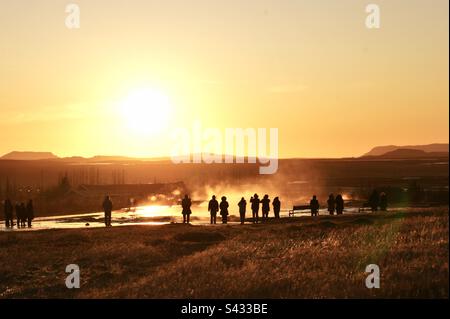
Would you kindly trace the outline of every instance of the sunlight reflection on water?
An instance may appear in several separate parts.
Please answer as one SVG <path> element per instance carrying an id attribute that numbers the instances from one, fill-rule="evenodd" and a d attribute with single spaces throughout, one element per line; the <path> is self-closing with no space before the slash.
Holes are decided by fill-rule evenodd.
<path id="1" fill-rule="evenodd" d="M 173 223 L 182 223 L 181 206 L 150 205 L 137 207 L 129 211 L 125 209 L 114 211 L 112 215 L 112 226 L 137 225 L 161 225 Z M 12 229 L 6 229 L 4 225 L 0 229 L 4 231 L 22 231 L 52 229 L 100 227 L 104 227 L 104 216 L 103 212 L 96 212 L 92 213 L 40 217 L 34 218 L 32 229 L 26 228 L 18 229 L 15 227 Z M 205 205 L 201 205 L 192 207 L 191 223 L 195 225 L 209 225 L 209 214 Z M 236 224 L 238 213 L 230 210 L 230 224 Z M 347 208 L 345 213 L 353 213 L 357 212 L 357 208 Z M 288 217 L 288 210 L 282 210 L 280 215 L 283 217 Z M 300 214 L 296 214 L 296 216 L 310 216 L 309 212 L 305 211 Z M 326 209 L 320 209 L 320 215 L 327 215 Z M 246 217 L 249 218 L 252 214 L 247 212 Z M 220 217 L 218 214 L 218 224 L 220 224 Z M 271 211 L 269 216 L 273 216 Z"/>

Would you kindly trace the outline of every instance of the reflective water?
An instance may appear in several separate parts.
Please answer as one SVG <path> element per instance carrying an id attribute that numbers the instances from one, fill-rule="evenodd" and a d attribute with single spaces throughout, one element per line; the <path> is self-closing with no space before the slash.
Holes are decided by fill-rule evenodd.
<path id="1" fill-rule="evenodd" d="M 172 206 L 152 205 L 137 207 L 129 211 L 125 210 L 120 210 L 112 212 L 112 226 L 135 225 L 161 225 L 173 223 L 182 223 L 182 218 L 180 206 Z M 32 228 L 22 228 L 18 229 L 16 226 L 12 229 L 6 229 L 3 223 L 0 230 L 5 231 L 27 231 L 32 230 L 55 229 L 104 227 L 104 216 L 103 212 L 90 213 L 71 215 L 63 215 L 44 217 L 38 217 L 34 219 Z M 203 204 L 192 208 L 191 224 L 198 225 L 209 225 L 209 214 Z M 229 223 L 234 224 L 238 223 L 238 214 L 231 212 L 229 218 Z M 344 213 L 349 214 L 357 212 L 359 208 L 347 208 Z M 281 210 L 280 217 L 288 217 L 288 210 Z M 310 212 L 306 211 L 295 216 L 310 216 Z M 319 211 L 322 216 L 328 214 L 325 208 Z M 217 223 L 221 224 L 220 215 L 217 215 Z M 245 217 L 249 218 L 252 214 L 248 212 Z M 273 216 L 271 212 L 268 216 Z"/>

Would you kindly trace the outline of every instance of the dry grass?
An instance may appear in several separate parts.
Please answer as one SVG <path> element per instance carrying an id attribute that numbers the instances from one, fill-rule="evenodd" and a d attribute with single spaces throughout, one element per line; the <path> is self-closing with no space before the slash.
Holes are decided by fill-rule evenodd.
<path id="1" fill-rule="evenodd" d="M 323 216 L 318 219 L 302 218 L 285 219 L 278 223 L 272 222 L 262 225 L 241 225 L 211 227 L 174 225 L 160 226 L 133 226 L 104 229 L 61 230 L 20 233 L 0 232 L 0 298 L 54 297 L 64 298 L 445 298 L 449 296 L 449 274 L 448 263 L 449 251 L 448 208 L 406 212 L 367 214 L 359 216 Z M 81 267 L 81 289 L 68 290 L 65 286 L 65 266 L 72 262 Z M 366 264 L 377 263 L 381 270 L 381 289 L 367 289 L 364 284 Z"/>

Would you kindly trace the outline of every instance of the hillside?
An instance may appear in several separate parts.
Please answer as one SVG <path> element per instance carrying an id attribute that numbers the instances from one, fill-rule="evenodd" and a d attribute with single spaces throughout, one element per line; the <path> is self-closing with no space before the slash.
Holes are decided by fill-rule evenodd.
<path id="1" fill-rule="evenodd" d="M 377 158 L 394 159 L 399 159 L 420 158 L 437 158 L 448 157 L 449 153 L 447 152 L 426 152 L 421 150 L 411 149 L 396 149 L 398 150 L 391 151 L 379 156 L 373 156 Z"/>
<path id="2" fill-rule="evenodd" d="M 398 150 L 403 150 L 405 149 L 410 151 L 412 150 L 416 150 L 429 153 L 449 153 L 449 143 L 433 143 L 435 144 L 421 145 L 417 145 L 399 146 L 393 145 L 383 146 L 379 146 L 375 147 L 367 153 L 363 155 L 363 157 L 370 156 L 377 156 L 384 155 L 387 153 L 392 152 Z"/>
<path id="3" fill-rule="evenodd" d="M 58 159 L 58 157 L 51 152 L 42 152 L 22 151 L 24 152 L 18 151 L 13 151 L 11 152 L 6 154 L 1 157 L 0 158 L 0 159 L 7 160 L 39 160 L 54 159 Z"/>

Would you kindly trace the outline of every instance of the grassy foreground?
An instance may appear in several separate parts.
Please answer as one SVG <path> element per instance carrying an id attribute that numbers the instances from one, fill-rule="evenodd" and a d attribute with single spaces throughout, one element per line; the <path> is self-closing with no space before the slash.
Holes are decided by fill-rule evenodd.
<path id="1" fill-rule="evenodd" d="M 194 226 L 175 225 L 157 226 L 136 226 L 90 229 L 23 232 L 0 232 L 0 298 L 273 298 L 449 298 L 449 250 L 448 207 L 421 210 L 346 216 L 322 216 L 316 219 L 308 217 L 284 219 L 278 222 L 272 221 L 262 225 Z M 65 285 L 65 266 L 72 263 L 80 265 L 81 289 L 67 289 Z M 365 266 L 372 263 L 377 264 L 381 272 L 381 289 L 367 289 L 365 285 Z"/>

